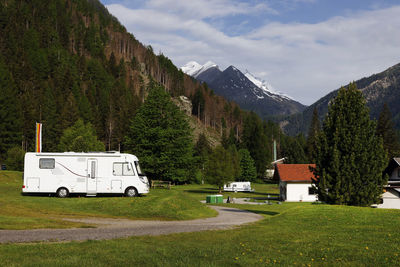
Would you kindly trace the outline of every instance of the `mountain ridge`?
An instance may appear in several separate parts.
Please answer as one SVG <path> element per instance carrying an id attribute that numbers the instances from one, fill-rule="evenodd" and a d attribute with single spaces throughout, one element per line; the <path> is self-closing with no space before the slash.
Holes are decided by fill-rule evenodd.
<path id="1" fill-rule="evenodd" d="M 203 83 L 204 82 L 213 89 L 216 94 L 220 95 L 229 100 L 238 103 L 240 107 L 246 110 L 253 111 L 265 119 L 275 115 L 287 115 L 302 111 L 306 106 L 294 100 L 287 95 L 277 91 L 267 82 L 257 78 L 254 75 L 247 71 L 244 73 L 232 65 L 228 67 L 223 71 L 219 70 L 218 64 L 207 62 L 204 66 L 194 61 L 190 61 L 180 69 Z"/>
<path id="2" fill-rule="evenodd" d="M 368 107 L 369 106 L 371 118 L 377 119 L 383 107 L 384 103 L 388 104 L 390 110 L 393 115 L 393 121 L 396 129 L 400 130 L 400 105 L 397 104 L 400 103 L 400 62 L 379 73 L 359 79 L 355 83 L 364 96 Z M 280 118 L 275 118 L 274 121 L 279 123 L 282 129 L 289 135 L 296 135 L 300 133 L 307 134 L 312 117 L 313 109 L 317 107 L 317 109 L 321 122 L 328 110 L 329 103 L 337 94 L 339 89 L 335 89 L 308 107 L 303 112 Z"/>

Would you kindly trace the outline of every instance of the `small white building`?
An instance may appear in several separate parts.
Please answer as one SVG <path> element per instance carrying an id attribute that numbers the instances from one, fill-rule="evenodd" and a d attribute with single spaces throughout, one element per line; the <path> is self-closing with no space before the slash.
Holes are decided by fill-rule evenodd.
<path id="1" fill-rule="evenodd" d="M 276 164 L 275 167 L 274 179 L 279 181 L 280 195 L 280 199 L 283 201 L 299 202 L 303 201 L 306 202 L 310 202 L 317 201 L 317 196 L 313 189 L 312 184 L 312 179 L 314 176 L 309 167 L 314 167 L 315 169 L 315 164 Z"/>
<path id="2" fill-rule="evenodd" d="M 390 160 L 388 167 L 385 169 L 385 173 L 389 175 L 388 184 L 385 186 L 383 195 L 382 196 L 382 203 L 378 204 L 378 208 L 400 209 L 400 158 L 394 158 Z"/>

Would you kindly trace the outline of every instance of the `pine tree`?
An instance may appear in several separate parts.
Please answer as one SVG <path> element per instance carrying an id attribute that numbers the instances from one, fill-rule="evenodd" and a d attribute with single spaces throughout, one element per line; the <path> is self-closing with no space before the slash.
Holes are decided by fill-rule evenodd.
<path id="1" fill-rule="evenodd" d="M 263 178 L 267 165 L 271 160 L 271 150 L 268 144 L 267 136 L 265 135 L 264 130 L 263 124 L 259 117 L 252 111 L 245 119 L 243 129 L 242 138 L 242 142 L 241 147 L 247 149 L 250 153 L 255 162 L 257 171 L 257 178 Z"/>
<path id="2" fill-rule="evenodd" d="M 151 85 L 150 91 L 148 97 L 144 103 L 139 109 L 130 126 L 125 141 L 125 149 L 138 156 L 142 163 L 144 169 L 150 178 L 174 181 L 179 182 L 183 182 L 189 180 L 189 171 L 191 170 L 193 162 L 193 146 L 191 138 L 191 130 L 188 122 L 184 114 L 172 101 L 170 96 L 162 87 Z"/>
<path id="3" fill-rule="evenodd" d="M 257 177 L 257 173 L 254 161 L 251 156 L 248 150 L 246 149 L 241 149 L 239 150 L 240 160 L 240 175 L 238 181 L 251 181 L 251 182 L 255 181 Z"/>
<path id="4" fill-rule="evenodd" d="M 394 124 L 392 120 L 392 115 L 387 104 L 385 103 L 379 117 L 376 130 L 377 135 L 383 138 L 383 145 L 388 155 L 389 159 L 400 155 L 400 147 L 399 138 L 395 129 L 394 128 Z"/>
<path id="5" fill-rule="evenodd" d="M 221 146 L 217 146 L 213 152 L 210 156 L 208 164 L 206 174 L 208 184 L 209 183 L 217 186 L 220 193 L 224 185 L 225 184 L 234 180 L 235 171 L 232 165 L 233 160 L 232 159 L 232 154 Z"/>
<path id="6" fill-rule="evenodd" d="M 306 146 L 306 152 L 308 159 L 310 163 L 314 163 L 316 159 L 317 136 L 320 130 L 320 123 L 317 109 L 318 108 L 314 107 L 312 120 L 311 123 L 308 133 L 307 141 Z"/>
<path id="7" fill-rule="evenodd" d="M 307 157 L 305 154 L 304 149 L 305 143 L 304 136 L 301 134 L 296 137 L 292 137 L 288 136 L 282 137 L 282 149 L 281 147 L 283 157 L 287 158 L 286 159 L 285 162 L 289 164 L 301 164 L 308 163 Z"/>
<path id="8" fill-rule="evenodd" d="M 75 124 L 65 130 L 60 138 L 60 142 L 58 146 L 59 151 L 73 151 L 78 152 L 99 151 L 104 151 L 105 147 L 103 143 L 97 139 L 94 129 L 90 123 L 85 124 L 81 118 Z"/>
<path id="9" fill-rule="evenodd" d="M 329 107 L 328 113 L 324 121 L 322 130 L 318 137 L 317 146 L 316 168 L 313 170 L 316 177 L 315 185 L 317 189 L 319 200 L 334 204 L 341 204 L 366 206 L 377 202 L 383 191 L 383 186 L 386 182 L 386 178 L 381 175 L 386 165 L 386 154 L 383 148 L 382 139 L 375 134 L 376 128 L 375 122 L 371 121 L 368 108 L 367 108 L 361 92 L 357 89 L 355 84 L 351 83 L 348 88 L 341 88 L 338 94 Z"/>
<path id="10" fill-rule="evenodd" d="M 204 182 L 205 174 L 205 170 L 208 163 L 209 156 L 212 152 L 212 149 L 204 133 L 201 133 L 195 145 L 194 150 L 194 156 L 197 166 L 198 174 L 199 178 L 197 182 Z"/>

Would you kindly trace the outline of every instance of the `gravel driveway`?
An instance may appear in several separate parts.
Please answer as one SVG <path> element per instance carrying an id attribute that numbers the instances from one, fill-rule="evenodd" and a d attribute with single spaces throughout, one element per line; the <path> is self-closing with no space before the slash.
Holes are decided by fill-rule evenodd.
<path id="1" fill-rule="evenodd" d="M 0 230 L 0 243 L 23 242 L 48 241 L 52 241 L 56 242 L 65 241 L 100 240 L 128 237 L 131 236 L 154 235 L 159 235 L 186 232 L 193 232 L 209 230 L 213 230 L 230 229 L 236 226 L 257 221 L 263 218 L 262 216 L 251 212 L 227 207 L 209 206 L 219 212 L 218 217 L 185 221 L 145 221 L 139 220 L 117 219 L 90 218 L 84 219 L 65 219 L 67 220 L 97 225 L 97 228 L 82 228 L 60 229 L 46 229 L 24 230 Z"/>

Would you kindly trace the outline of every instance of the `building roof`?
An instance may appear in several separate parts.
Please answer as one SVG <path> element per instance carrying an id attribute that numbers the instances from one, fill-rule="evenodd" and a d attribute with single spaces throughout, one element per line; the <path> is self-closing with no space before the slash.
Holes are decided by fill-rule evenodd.
<path id="1" fill-rule="evenodd" d="M 276 171 L 279 180 L 287 182 L 312 182 L 312 178 L 315 178 L 314 174 L 310 171 L 310 167 L 316 168 L 316 164 L 279 164 L 277 165 L 276 166 Z"/>
<path id="2" fill-rule="evenodd" d="M 385 173 L 387 173 L 390 177 L 392 173 L 396 168 L 400 167 L 400 158 L 398 157 L 396 158 L 392 158 L 389 163 L 387 167 L 384 172 Z"/>

